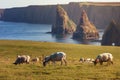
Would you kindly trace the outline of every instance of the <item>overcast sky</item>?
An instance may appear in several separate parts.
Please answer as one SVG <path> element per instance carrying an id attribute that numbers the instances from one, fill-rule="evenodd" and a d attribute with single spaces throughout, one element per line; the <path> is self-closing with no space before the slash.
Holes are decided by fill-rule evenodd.
<path id="1" fill-rule="evenodd" d="M 120 0 L 0 0 L 0 8 L 6 8 L 17 7 L 21 7 L 31 5 L 45 5 L 58 4 L 66 4 L 70 2 L 89 2 L 87 1 L 92 2 L 120 2 Z"/>

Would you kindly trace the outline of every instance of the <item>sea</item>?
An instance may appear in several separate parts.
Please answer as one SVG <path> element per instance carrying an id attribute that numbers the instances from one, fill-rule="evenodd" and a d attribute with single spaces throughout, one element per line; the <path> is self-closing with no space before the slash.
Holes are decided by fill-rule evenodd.
<path id="1" fill-rule="evenodd" d="M 103 30 L 101 29 L 99 29 L 99 33 L 100 37 L 98 40 L 78 40 L 72 39 L 72 35 L 71 34 L 63 35 L 54 35 L 48 32 L 51 32 L 51 29 L 52 25 L 44 24 L 35 24 L 25 23 L 9 22 L 0 21 L 0 40 L 24 40 L 35 41 L 50 42 L 66 43 L 77 44 L 93 45 L 101 45 L 101 41 L 103 33 Z"/>

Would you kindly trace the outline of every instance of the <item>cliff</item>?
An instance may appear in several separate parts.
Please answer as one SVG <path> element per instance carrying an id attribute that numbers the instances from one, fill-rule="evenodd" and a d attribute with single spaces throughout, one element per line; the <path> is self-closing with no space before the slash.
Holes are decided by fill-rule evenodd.
<path id="1" fill-rule="evenodd" d="M 54 18 L 55 20 L 55 15 L 54 17 L 55 13 L 55 10 L 56 6 L 30 6 L 26 7 L 16 8 L 6 9 L 4 10 L 0 19 L 4 21 L 20 22 L 32 23 L 49 24 L 53 23 L 53 21 L 54 20 L 55 21 Z M 52 19 L 54 19 L 52 21 L 51 19 Z"/>
<path id="2" fill-rule="evenodd" d="M 86 11 L 91 22 L 93 22 L 96 27 L 99 28 L 105 28 L 109 23 L 113 19 L 119 23 L 120 23 L 120 3 L 73 3 L 75 2 L 64 5 L 61 5 L 65 10 L 68 14 L 68 15 L 70 18 L 71 19 L 77 24 L 79 23 L 79 19 L 83 8 Z M 56 15 L 56 5 L 47 5 L 45 6 L 32 6 L 17 8 L 4 9 L 1 11 L 0 12 L 0 20 L 6 21 L 21 22 L 33 23 L 48 24 L 53 24 L 55 23 Z"/>
<path id="3" fill-rule="evenodd" d="M 56 20 L 54 25 L 53 23 L 52 29 L 52 33 L 56 34 L 60 34 L 73 33 L 76 29 L 76 24 L 71 20 L 70 20 L 68 15 L 66 11 L 59 5 L 57 6 L 56 15 Z"/>
<path id="4" fill-rule="evenodd" d="M 113 20 L 106 29 L 103 35 L 102 39 L 102 43 L 100 44 L 105 45 L 111 45 L 120 46 L 120 25 Z"/>
<path id="5" fill-rule="evenodd" d="M 73 38 L 76 39 L 98 39 L 99 38 L 99 34 L 95 26 L 93 26 L 95 25 L 90 22 L 86 13 L 84 9 L 82 12 L 82 13 L 79 24 L 78 23 L 77 28 L 73 35 Z"/>

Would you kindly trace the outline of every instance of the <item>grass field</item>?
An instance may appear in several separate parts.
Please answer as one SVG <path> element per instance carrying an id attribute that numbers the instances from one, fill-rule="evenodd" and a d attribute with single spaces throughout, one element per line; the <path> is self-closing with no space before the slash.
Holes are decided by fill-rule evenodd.
<path id="1" fill-rule="evenodd" d="M 0 40 L 0 80 L 120 80 L 120 47 L 100 46 L 85 45 L 75 44 L 69 44 L 57 43 L 41 42 L 23 41 L 18 41 L 4 40 Z M 14 65 L 12 64 L 15 60 L 17 55 L 20 54 L 26 54 L 31 56 L 31 58 L 33 58 L 37 56 L 46 55 L 48 55 L 54 52 L 58 52 L 56 51 L 62 51 L 66 53 L 67 55 L 68 65 L 66 66 L 60 66 L 60 64 L 58 61 L 55 67 L 51 64 L 49 64 L 45 67 L 43 67 L 41 62 L 33 64 L 32 62 L 29 64 Z M 105 52 L 109 52 L 113 54 L 114 58 L 114 64 L 109 66 L 107 66 L 105 62 L 103 65 L 99 65 L 95 66 L 92 64 L 83 63 L 79 63 L 79 58 L 82 57 L 87 57 L 94 58 L 99 54 Z"/>

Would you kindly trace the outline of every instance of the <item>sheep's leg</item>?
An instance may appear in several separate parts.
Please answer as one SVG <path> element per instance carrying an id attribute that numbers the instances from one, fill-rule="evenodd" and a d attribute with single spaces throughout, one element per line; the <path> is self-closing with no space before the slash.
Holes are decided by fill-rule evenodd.
<path id="1" fill-rule="evenodd" d="M 110 57 L 108 60 L 109 65 L 114 63 L 113 62 Z"/>
<path id="2" fill-rule="evenodd" d="M 29 64 L 29 62 L 27 61 L 24 63 Z"/>
<path id="3" fill-rule="evenodd" d="M 110 62 L 113 64 L 113 61 Z"/>
<path id="4" fill-rule="evenodd" d="M 110 61 L 109 59 L 108 64 L 108 65 L 113 64 L 113 61 Z"/>
<path id="5" fill-rule="evenodd" d="M 108 61 L 107 64 L 108 67 L 110 65 L 110 61 Z"/>
<path id="6" fill-rule="evenodd" d="M 67 65 L 67 61 L 64 59 L 61 60 L 61 64 L 62 66 L 64 61 L 65 65 Z"/>
<path id="7" fill-rule="evenodd" d="M 55 66 L 55 61 L 52 61 L 54 66 Z"/>
<path id="8" fill-rule="evenodd" d="M 67 63 L 66 59 L 64 59 L 65 65 L 67 65 Z"/>
<path id="9" fill-rule="evenodd" d="M 50 62 L 48 62 L 46 63 L 50 65 Z"/>
<path id="10" fill-rule="evenodd" d="M 61 66 L 63 63 L 63 58 L 61 61 Z"/>

